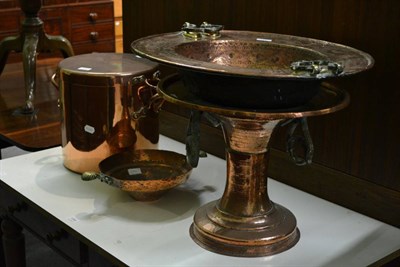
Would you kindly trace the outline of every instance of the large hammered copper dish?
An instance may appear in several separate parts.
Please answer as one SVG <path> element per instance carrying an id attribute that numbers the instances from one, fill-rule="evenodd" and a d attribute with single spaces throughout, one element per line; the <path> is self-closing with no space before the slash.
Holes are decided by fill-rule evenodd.
<path id="1" fill-rule="evenodd" d="M 172 151 L 145 149 L 142 150 L 128 151 L 115 154 L 101 161 L 99 164 L 100 173 L 87 172 L 82 174 L 82 179 L 86 181 L 97 179 L 110 185 L 118 188 L 129 193 L 134 200 L 143 201 L 153 201 L 159 199 L 167 192 L 173 188 L 183 184 L 188 178 L 191 172 L 192 168 L 186 161 L 186 156 Z"/>
<path id="2" fill-rule="evenodd" d="M 204 99 L 218 104 L 238 107 L 257 108 L 286 108 L 304 104 L 317 94 L 321 81 L 329 78 L 352 75 L 372 67 L 374 62 L 372 57 L 366 53 L 350 47 L 334 43 L 308 38 L 279 34 L 243 31 L 232 31 L 222 30 L 218 39 L 194 39 L 186 37 L 182 32 L 175 32 L 149 36 L 135 41 L 131 45 L 134 52 L 151 60 L 177 68 L 188 89 Z M 337 66 L 332 71 L 329 66 Z"/>

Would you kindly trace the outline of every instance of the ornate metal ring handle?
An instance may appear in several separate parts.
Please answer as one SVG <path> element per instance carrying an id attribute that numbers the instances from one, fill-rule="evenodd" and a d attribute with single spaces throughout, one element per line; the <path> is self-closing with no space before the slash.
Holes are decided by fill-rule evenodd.
<path id="1" fill-rule="evenodd" d="M 182 27 L 181 30 L 183 31 L 183 35 L 186 37 L 194 39 L 210 38 L 213 39 L 220 37 L 220 32 L 223 28 L 223 26 L 221 25 L 212 24 L 205 22 L 204 22 L 198 27 L 197 25 L 187 22 L 185 22 Z"/>
<path id="2" fill-rule="evenodd" d="M 310 133 L 309 132 L 307 121 L 307 118 L 299 118 L 291 119 L 283 123 L 282 126 L 289 125 L 286 147 L 287 151 L 296 165 L 301 166 L 312 163 L 313 154 L 314 152 L 314 148 Z M 305 149 L 305 154 L 303 158 L 296 155 L 294 150 L 299 143 Z M 293 135 L 296 129 L 299 124 L 301 124 L 302 131 L 304 136 L 297 135 Z"/>
<path id="3" fill-rule="evenodd" d="M 343 72 L 343 67 L 340 63 L 333 62 L 326 60 L 315 60 L 309 61 L 304 60 L 300 61 L 294 62 L 291 65 L 291 69 L 297 73 L 308 76 L 319 78 L 335 77 L 336 76 Z"/>

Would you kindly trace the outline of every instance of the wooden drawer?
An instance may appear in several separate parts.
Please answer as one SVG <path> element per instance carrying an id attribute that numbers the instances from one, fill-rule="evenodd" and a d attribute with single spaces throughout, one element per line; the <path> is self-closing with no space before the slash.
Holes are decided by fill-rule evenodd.
<path id="1" fill-rule="evenodd" d="M 50 35 L 64 35 L 64 36 L 68 34 L 68 18 L 63 9 L 57 8 L 45 8 L 47 9 L 42 9 L 39 15 L 42 20 L 43 19 L 45 32 Z"/>
<path id="2" fill-rule="evenodd" d="M 27 202 L 1 187 L 0 188 L 0 201 L 2 207 L 7 210 L 9 217 L 18 223 L 24 228 L 29 230 L 37 236 L 41 240 L 60 254 L 77 263 L 82 264 L 87 262 L 87 247 L 80 243 L 78 239 L 71 235 L 54 223 L 37 209 L 31 206 Z"/>
<path id="3" fill-rule="evenodd" d="M 0 0 L 0 8 L 3 9 L 8 8 L 12 8 L 17 6 L 17 4 L 15 0 Z"/>
<path id="4" fill-rule="evenodd" d="M 47 35 L 62 35 L 70 41 L 75 54 L 79 54 L 83 52 L 88 53 L 96 51 L 107 52 L 115 52 L 115 47 L 114 8 L 113 1 L 74 0 L 43 0 L 43 6 L 39 14 L 44 23 L 44 29 Z M 23 19 L 23 12 L 17 7 L 15 8 L 7 8 L 0 9 L 0 41 L 6 37 L 16 36 L 20 35 L 21 20 Z M 21 59 L 10 56 L 7 62 L 13 62 L 18 61 Z M 1 4 L 8 3 L 20 3 L 17 0 L 9 1 L 0 0 Z"/>
<path id="5" fill-rule="evenodd" d="M 113 21 L 113 3 L 112 2 L 108 3 L 93 5 L 85 5 L 73 7 L 69 7 L 69 14 L 71 21 L 72 26 L 78 24 L 95 23 L 105 21 Z"/>
<path id="6" fill-rule="evenodd" d="M 87 43 L 76 45 L 74 45 L 74 50 L 75 54 L 84 54 L 94 52 L 111 52 L 115 51 L 115 44 L 114 40 L 108 40 L 106 41 L 94 43 Z"/>
<path id="7" fill-rule="evenodd" d="M 0 10 L 0 23 L 1 21 L 0 28 L 0 34 L 7 33 L 9 35 L 10 32 L 19 32 L 20 22 L 20 11 L 17 9 L 7 9 L 5 10 Z"/>
<path id="8" fill-rule="evenodd" d="M 77 2 L 76 0 L 42 0 L 43 6 L 54 5 L 61 4 L 65 4 Z"/>
<path id="9" fill-rule="evenodd" d="M 94 43 L 106 40 L 109 40 L 114 39 L 114 27 L 113 23 L 101 23 L 97 24 L 88 25 L 77 27 L 72 28 L 71 37 L 70 41 L 74 44 L 82 42 L 90 42 Z"/>
<path id="10" fill-rule="evenodd" d="M 20 19 L 20 11 L 17 9 L 7 9 L 5 10 L 0 10 L 0 41 L 7 37 L 15 36 L 19 35 Z"/>

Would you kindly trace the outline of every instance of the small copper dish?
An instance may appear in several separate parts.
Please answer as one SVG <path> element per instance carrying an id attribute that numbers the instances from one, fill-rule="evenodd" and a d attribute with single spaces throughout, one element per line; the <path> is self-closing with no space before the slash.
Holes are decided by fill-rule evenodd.
<path id="1" fill-rule="evenodd" d="M 186 161 L 186 156 L 171 151 L 144 149 L 143 150 L 129 151 L 115 154 L 101 161 L 99 164 L 100 173 L 90 172 L 83 173 L 81 177 L 83 181 L 88 181 L 98 179 L 110 185 L 118 188 L 129 193 L 134 200 L 143 201 L 155 201 L 162 197 L 166 192 L 175 187 L 186 182 L 191 172 L 192 168 Z"/>

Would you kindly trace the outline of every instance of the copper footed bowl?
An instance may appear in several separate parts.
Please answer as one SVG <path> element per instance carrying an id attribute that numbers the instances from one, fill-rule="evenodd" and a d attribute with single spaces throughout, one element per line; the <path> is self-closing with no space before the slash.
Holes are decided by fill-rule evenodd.
<path id="1" fill-rule="evenodd" d="M 186 161 L 186 156 L 172 151 L 161 150 L 143 149 L 144 150 L 128 151 L 115 154 L 101 161 L 99 164 L 100 173 L 90 172 L 86 172 L 82 174 L 82 180 L 87 181 L 98 179 L 101 181 L 118 188 L 129 193 L 132 198 L 139 201 L 154 201 L 159 199 L 167 192 L 173 188 L 183 184 L 188 178 L 191 172 L 192 168 Z"/>

